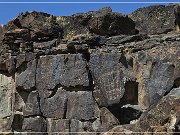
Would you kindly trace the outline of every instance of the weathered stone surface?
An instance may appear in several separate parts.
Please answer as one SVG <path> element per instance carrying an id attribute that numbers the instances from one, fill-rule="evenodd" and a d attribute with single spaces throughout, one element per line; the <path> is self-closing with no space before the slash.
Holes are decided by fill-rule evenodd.
<path id="1" fill-rule="evenodd" d="M 174 82 L 173 78 L 174 70 L 174 66 L 170 63 L 148 63 L 151 64 L 144 67 L 145 68 L 141 67 L 142 75 L 140 75 L 139 86 L 139 99 L 138 97 L 139 105 L 143 108 L 141 109 L 146 109 L 151 105 L 155 103 L 167 92 L 172 88 Z M 149 67 L 149 71 L 148 69 Z"/>
<path id="2" fill-rule="evenodd" d="M 26 90 L 30 91 L 34 89 L 35 87 L 35 83 L 36 79 L 35 81 L 36 73 L 36 65 L 37 61 L 36 59 L 32 61 L 30 61 L 27 65 L 27 69 L 16 77 L 16 88 L 20 90 Z"/>
<path id="3" fill-rule="evenodd" d="M 139 34 L 137 35 L 128 36 L 124 35 L 116 36 L 109 37 L 106 43 L 107 44 L 123 44 L 133 42 L 141 41 L 147 39 L 148 37 L 146 34 L 142 35 L 144 34 Z"/>
<path id="4" fill-rule="evenodd" d="M 152 49 L 145 51 L 140 52 L 135 56 L 134 63 L 133 68 L 134 66 L 134 71 L 137 76 L 139 84 L 139 96 L 138 101 L 142 108 L 146 109 L 151 105 L 156 102 L 167 92 L 173 87 L 174 81 L 179 75 L 179 54 L 178 56 L 179 51 L 178 46 L 177 48 L 176 43 L 170 46 L 168 45 L 164 47 L 160 46 L 161 47 L 156 47 Z M 173 60 L 177 59 L 176 60 L 176 61 Z"/>
<path id="5" fill-rule="evenodd" d="M 4 30 L 3 25 L 0 25 L 0 43 L 2 43 L 2 41 L 4 34 Z"/>
<path id="6" fill-rule="evenodd" d="M 34 42 L 33 45 L 34 52 L 35 52 L 40 55 L 45 54 L 51 54 L 52 52 L 52 48 L 58 44 L 58 40 L 56 39 L 54 39 L 49 41 L 43 42 Z"/>
<path id="7" fill-rule="evenodd" d="M 37 55 L 31 52 L 29 52 L 24 54 L 19 54 L 16 58 L 16 69 L 18 70 L 25 70 L 26 68 L 26 67 L 25 64 L 26 66 L 28 62 L 34 60 L 36 56 Z M 22 68 L 24 68 L 25 66 L 25 69 Z M 22 71 L 18 71 L 20 72 Z"/>
<path id="8" fill-rule="evenodd" d="M 3 40 L 3 43 L 7 44 L 16 43 L 20 43 L 25 41 L 29 41 L 30 39 L 30 35 L 28 30 L 26 29 L 16 29 L 12 30 L 5 32 Z M 11 50 L 11 45 L 10 48 Z M 17 47 L 16 49 L 18 49 Z"/>
<path id="9" fill-rule="evenodd" d="M 11 128 L 12 130 L 11 125 L 11 119 L 12 118 L 8 117 L 5 119 L 0 118 L 0 124 L 1 122 L 0 127 L 0 132 L 6 132 L 11 134 L 12 133 Z"/>
<path id="10" fill-rule="evenodd" d="M 25 116 L 29 116 L 40 115 L 40 106 L 39 99 L 39 95 L 37 91 L 32 91 L 28 96 L 28 98 L 23 109 L 23 115 Z"/>
<path id="11" fill-rule="evenodd" d="M 135 25 L 135 24 L 128 16 L 117 13 L 111 12 L 113 13 L 108 13 L 104 15 L 99 15 L 101 16 L 94 17 L 90 20 L 89 25 L 90 32 L 93 33 L 100 35 L 105 35 L 110 36 L 124 34 L 136 34 Z"/>
<path id="12" fill-rule="evenodd" d="M 174 79 L 176 79 L 180 77 L 180 49 L 179 44 L 180 42 L 179 41 L 175 41 L 171 43 L 166 43 L 165 47 L 163 46 L 159 46 L 158 48 L 158 46 L 146 51 L 146 54 L 150 56 L 154 59 L 160 61 L 168 62 L 172 63 L 175 67 L 174 72 Z"/>
<path id="13" fill-rule="evenodd" d="M 92 95 L 92 91 L 79 91 L 77 92 L 69 92 L 68 95 L 67 110 L 67 114 L 66 118 L 70 119 L 85 120 L 91 120 L 95 119 L 99 117 L 99 110 L 97 105 Z"/>
<path id="14" fill-rule="evenodd" d="M 23 108 L 25 105 L 25 101 L 24 101 L 22 96 L 17 92 L 15 92 L 14 95 L 14 111 L 17 111 L 22 112 Z"/>
<path id="15" fill-rule="evenodd" d="M 103 36 L 92 34 L 80 34 L 82 35 L 73 36 L 71 40 L 74 41 L 75 41 L 80 44 L 86 44 L 90 46 L 90 47 L 93 46 L 100 46 L 105 45 L 107 40 L 105 36 Z"/>
<path id="16" fill-rule="evenodd" d="M 175 23 L 174 6 L 172 5 L 164 6 L 166 5 L 156 5 L 154 6 L 150 6 L 142 8 L 140 8 L 135 11 L 131 14 L 128 16 L 133 20 L 135 21 L 136 27 L 139 31 L 141 33 L 155 34 L 164 33 L 168 33 L 166 32 L 171 31 L 174 29 Z"/>
<path id="17" fill-rule="evenodd" d="M 71 123 L 70 126 L 70 131 L 74 133 L 75 134 L 80 134 L 85 133 L 83 134 L 88 134 L 88 132 L 90 132 L 89 134 L 93 134 L 94 133 L 90 133 L 94 131 L 93 126 L 92 128 L 92 123 L 90 122 L 82 122 L 78 120 L 74 119 L 72 119 L 70 123 Z"/>
<path id="18" fill-rule="evenodd" d="M 88 53 L 88 48 L 90 47 L 86 44 L 80 44 L 77 42 L 71 41 L 67 43 L 67 46 L 68 52 L 75 53 L 79 52 L 84 53 Z"/>
<path id="19" fill-rule="evenodd" d="M 6 25 L 0 27 L 0 132 L 7 132 L 10 134 L 61 134 L 89 134 L 99 134 L 109 131 L 105 134 L 115 134 L 141 132 L 140 134 L 149 134 L 146 132 L 162 132 L 170 134 L 180 131 L 179 89 L 180 83 L 180 34 L 173 30 L 179 20 L 179 16 L 175 8 L 176 15 L 174 15 L 174 5 L 166 6 L 151 6 L 137 10 L 128 16 L 113 12 L 111 8 L 107 7 L 99 10 L 67 16 L 60 17 L 34 11 L 23 13 Z M 17 133 L 22 131 L 27 133 Z"/>
<path id="20" fill-rule="evenodd" d="M 18 28 L 24 28 L 29 30 L 31 35 L 31 40 L 48 40 L 52 38 L 56 38 L 59 37 L 62 31 L 61 27 L 55 22 L 55 17 L 49 14 L 44 13 L 40 12 L 33 11 L 31 12 L 21 13 L 18 17 L 11 21 L 6 25 L 7 30 L 12 30 Z"/>
<path id="21" fill-rule="evenodd" d="M 146 135 L 151 133 L 152 131 L 150 127 L 148 125 L 144 124 L 144 126 L 142 123 L 142 125 L 138 123 L 134 124 L 121 125 L 117 126 L 108 131 L 109 132 L 104 133 L 104 135 L 116 135 L 120 134 L 124 135 L 129 134 L 135 135 L 140 133 L 141 134 Z"/>
<path id="22" fill-rule="evenodd" d="M 40 105 L 41 111 L 43 116 L 50 118 L 57 118 L 55 119 L 65 118 L 66 114 L 67 102 L 67 92 L 62 89 L 63 88 L 58 88 L 58 89 L 54 91 L 56 92 L 52 92 L 50 96 L 46 98 L 41 97 L 40 101 Z"/>
<path id="23" fill-rule="evenodd" d="M 0 71 L 4 71 L 3 72 L 11 74 L 15 72 L 15 66 L 16 68 L 15 64 L 15 60 L 14 56 L 10 56 L 12 55 L 8 53 L 2 54 L 4 53 L 3 51 L 0 57 Z"/>
<path id="24" fill-rule="evenodd" d="M 24 118 L 22 129 L 23 131 L 32 132 L 46 132 L 47 127 L 46 124 L 46 120 L 43 118 L 39 116 L 34 117 Z"/>
<path id="25" fill-rule="evenodd" d="M 71 16 L 57 16 L 56 18 L 56 22 L 61 26 L 62 26 L 64 34 L 64 38 L 69 39 L 70 39 L 74 36 L 81 34 L 86 34 L 90 32 L 89 27 L 89 22 L 91 18 L 95 17 L 109 13 L 113 12 L 111 11 L 113 10 L 109 7 L 105 7 L 105 8 L 100 9 L 96 11 L 92 11 L 85 13 L 81 13 L 75 14 Z"/>
<path id="26" fill-rule="evenodd" d="M 0 99 L 0 118 L 5 118 L 9 116 L 11 116 L 13 109 L 12 111 L 13 107 L 12 109 L 13 104 L 12 99 L 13 93 L 15 89 L 15 83 L 13 78 L 11 77 L 5 76 L 7 75 L 0 74 L 0 96 L 1 94 Z"/>
<path id="27" fill-rule="evenodd" d="M 59 54 L 61 55 L 56 55 L 44 56 L 39 59 L 37 69 L 37 74 L 36 78 L 37 78 L 36 82 L 37 86 L 36 86 L 39 91 L 40 89 L 40 97 L 43 93 L 46 97 L 50 96 L 48 94 L 49 92 L 46 90 L 53 90 L 56 86 L 60 84 L 66 87 L 85 86 L 89 86 L 88 71 L 87 73 L 86 66 L 86 62 L 83 58 L 81 54 L 74 54 L 70 55 L 66 54 Z"/>
<path id="28" fill-rule="evenodd" d="M 122 64 L 118 61 L 120 61 L 121 54 L 119 53 L 115 54 L 111 53 L 102 53 L 100 54 L 90 54 L 90 63 L 89 61 L 90 68 L 94 81 L 95 85 L 98 87 L 95 92 L 95 97 L 97 101 L 101 106 L 105 106 L 114 104 L 115 103 L 119 103 L 121 98 L 122 98 L 125 90 L 124 87 L 124 85 L 126 81 L 126 79 L 123 73 L 120 68 L 122 67 Z"/>
<path id="29" fill-rule="evenodd" d="M 70 120 L 66 119 L 60 119 L 56 120 L 49 118 L 47 120 L 47 131 L 49 135 L 52 135 L 56 133 L 54 133 L 55 131 L 58 135 L 57 131 L 58 132 L 62 134 L 70 134 L 67 132 L 70 132 Z M 66 132 L 68 133 L 65 133 Z"/>
<path id="30" fill-rule="evenodd" d="M 142 117 L 142 119 L 147 120 L 147 121 L 151 127 L 152 127 L 154 131 L 159 129 L 158 128 L 161 126 L 164 126 L 166 130 L 169 129 L 171 133 L 172 132 L 175 131 L 175 127 L 178 123 L 180 120 L 180 110 L 179 106 L 180 98 L 180 88 L 176 88 L 172 90 L 171 91 L 171 92 L 160 100 L 155 107 L 154 107 L 148 112 L 146 117 Z M 166 132 L 165 130 L 164 132 Z"/>
<path id="31" fill-rule="evenodd" d="M 118 120 L 107 108 L 104 107 L 100 109 L 100 116 L 101 114 L 100 120 L 101 118 L 101 125 L 102 123 L 100 130 L 101 131 L 107 131 L 114 127 L 115 126 L 120 124 Z"/>

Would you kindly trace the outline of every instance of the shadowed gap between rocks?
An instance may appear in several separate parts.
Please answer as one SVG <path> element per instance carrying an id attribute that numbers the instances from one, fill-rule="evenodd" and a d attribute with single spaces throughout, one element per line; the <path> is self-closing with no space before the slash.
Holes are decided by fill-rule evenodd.
<path id="1" fill-rule="evenodd" d="M 121 104 L 124 104 L 122 105 L 126 104 L 137 105 L 138 103 L 138 82 L 134 81 L 127 81 L 125 85 L 125 92 L 121 100 Z"/>
<path id="2" fill-rule="evenodd" d="M 177 88 L 180 87 L 180 77 L 174 80 L 174 84 L 173 88 Z"/>
<path id="3" fill-rule="evenodd" d="M 17 91 L 19 95 L 20 95 L 24 102 L 25 104 L 27 101 L 28 97 L 30 93 L 30 92 L 24 90 L 20 90 L 19 86 Z"/>
<path id="4" fill-rule="evenodd" d="M 14 114 L 14 116 L 12 124 L 12 129 L 13 131 L 17 131 L 21 132 L 23 124 L 23 115 L 19 114 Z"/>
<path id="5" fill-rule="evenodd" d="M 139 110 L 137 106 L 138 106 L 138 83 L 135 81 L 127 81 L 125 85 L 125 91 L 124 95 L 121 100 L 119 104 L 115 104 L 111 106 L 108 107 L 109 111 L 118 119 L 121 125 L 125 124 L 129 124 L 130 122 L 130 121 L 138 119 L 141 115 L 142 112 Z"/>
<path id="6" fill-rule="evenodd" d="M 108 107 L 108 108 L 111 113 L 118 119 L 121 125 L 126 124 L 131 124 L 129 123 L 133 120 L 136 120 L 137 119 L 141 116 L 142 112 L 131 107 L 128 107 L 128 105 L 125 107 L 120 104 L 116 104 L 114 105 Z"/>
<path id="7" fill-rule="evenodd" d="M 19 74 L 23 72 L 27 69 L 27 66 L 28 62 L 23 62 L 17 69 L 17 73 Z"/>
<path id="8" fill-rule="evenodd" d="M 180 87 L 180 77 L 176 79 L 175 78 L 174 83 L 172 87 L 169 91 L 166 91 L 164 95 L 162 96 L 164 96 L 168 95 L 171 91 L 172 89 Z"/>

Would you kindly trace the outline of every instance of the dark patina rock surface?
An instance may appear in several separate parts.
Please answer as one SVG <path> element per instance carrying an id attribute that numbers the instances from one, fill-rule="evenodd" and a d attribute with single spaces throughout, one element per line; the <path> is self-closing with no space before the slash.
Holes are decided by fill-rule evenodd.
<path id="1" fill-rule="evenodd" d="M 30 132 L 26 134 L 47 134 L 51 135 L 58 134 L 72 135 L 87 134 L 95 135 L 100 134 L 121 134 L 140 132 L 145 135 L 151 132 L 170 134 L 180 132 L 180 71 L 180 34 L 174 31 L 175 23 L 179 18 L 174 13 L 174 5 L 157 5 L 138 9 L 129 15 L 113 12 L 109 6 L 98 10 L 85 13 L 81 13 L 70 16 L 54 16 L 49 14 L 34 11 L 22 13 L 17 17 L 5 25 L 0 26 L 0 132 L 5 132 L 11 134 L 19 134 L 19 132 Z"/>

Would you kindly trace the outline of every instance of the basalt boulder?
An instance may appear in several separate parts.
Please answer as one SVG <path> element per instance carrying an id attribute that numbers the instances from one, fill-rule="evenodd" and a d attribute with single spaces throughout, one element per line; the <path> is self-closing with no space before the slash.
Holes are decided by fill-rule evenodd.
<path id="1" fill-rule="evenodd" d="M 152 5 L 154 6 L 143 7 L 145 8 L 140 8 L 135 11 L 131 14 L 128 16 L 135 22 L 136 26 L 136 27 L 139 31 L 141 33 L 155 34 L 166 33 L 173 30 L 175 26 L 175 20 L 174 9 L 174 5 L 167 5 L 169 6 L 161 5 Z"/>
<path id="2" fill-rule="evenodd" d="M 127 16 L 119 13 L 111 12 L 113 13 L 108 13 L 104 15 L 99 15 L 101 16 L 94 17 L 90 20 L 89 25 L 90 32 L 93 33 L 100 35 L 109 36 L 113 36 L 123 34 L 129 35 L 138 33 L 139 32 L 135 29 L 135 25 L 134 21 Z"/>

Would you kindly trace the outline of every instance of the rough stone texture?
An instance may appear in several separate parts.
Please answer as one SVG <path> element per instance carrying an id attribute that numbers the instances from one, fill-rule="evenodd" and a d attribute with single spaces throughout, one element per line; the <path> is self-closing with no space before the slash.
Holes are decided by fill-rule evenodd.
<path id="1" fill-rule="evenodd" d="M 173 78 L 174 72 L 174 66 L 170 63 L 150 63 L 150 62 L 145 66 L 141 67 L 141 69 L 142 73 L 140 73 L 139 87 L 139 94 L 138 102 L 139 100 L 139 105 L 141 105 L 142 109 L 146 109 L 151 105 L 154 103 L 155 103 L 167 92 L 172 88 L 174 82 Z M 148 69 L 149 67 L 149 71 Z"/>
<path id="2" fill-rule="evenodd" d="M 11 21 L 5 26 L 7 30 L 13 30 L 17 28 L 23 28 L 28 29 L 31 35 L 32 40 L 46 40 L 53 37 L 58 37 L 60 32 L 62 32 L 62 31 L 60 27 L 55 21 L 54 19 L 55 17 L 49 14 L 44 13 L 40 12 L 33 11 L 31 12 L 21 13 L 19 16 Z"/>
<path id="3" fill-rule="evenodd" d="M 27 65 L 27 69 L 19 75 L 16 77 L 16 88 L 22 90 L 20 89 L 24 90 L 28 90 L 30 91 L 34 89 L 35 87 L 35 83 L 36 79 L 35 81 L 36 77 L 35 79 L 36 75 L 36 60 L 32 60 L 34 61 L 30 61 Z"/>
<path id="4" fill-rule="evenodd" d="M 84 134 L 88 134 L 89 131 L 89 134 L 94 134 L 96 133 L 92 133 L 90 132 L 94 132 L 94 130 L 92 126 L 92 123 L 87 121 L 88 122 L 82 122 L 78 120 L 74 119 L 72 119 L 71 122 L 70 127 L 70 131 L 74 133 L 75 135 Z"/>
<path id="5" fill-rule="evenodd" d="M 150 134 L 150 132 L 152 132 L 151 128 L 148 126 L 144 124 L 145 125 L 141 124 L 143 125 L 139 124 L 128 124 L 126 125 L 120 125 L 115 127 L 108 131 L 109 132 L 104 133 L 104 135 L 116 135 L 120 134 L 124 135 L 129 134 L 135 135 L 139 133 L 144 134 L 142 135 Z"/>
<path id="6" fill-rule="evenodd" d="M 57 88 L 59 89 L 54 93 L 53 91 L 52 94 L 47 98 L 42 98 L 41 96 L 40 103 L 41 111 L 43 116 L 50 118 L 64 118 L 66 114 L 67 102 L 67 92 L 62 90 L 61 88 Z"/>
<path id="7" fill-rule="evenodd" d="M 34 132 L 45 132 L 47 127 L 46 126 L 46 122 L 43 117 L 42 119 L 40 116 L 38 116 L 34 117 L 24 118 L 22 129 L 23 131 Z"/>
<path id="8" fill-rule="evenodd" d="M 47 121 L 47 132 L 49 132 L 49 135 L 53 134 L 51 135 L 56 134 L 52 132 L 67 132 L 68 135 L 69 130 L 70 132 L 69 126 L 70 128 L 70 120 L 66 119 L 60 119 L 56 120 L 48 118 Z M 65 134 L 66 134 L 66 133 L 62 133 Z"/>
<path id="9" fill-rule="evenodd" d="M 77 92 L 71 92 L 68 94 L 67 111 L 67 118 L 70 119 L 84 120 L 88 121 L 86 120 L 91 120 L 95 119 L 99 117 L 99 110 L 97 105 L 93 98 L 92 93 L 91 91 L 79 91 Z"/>
<path id="10" fill-rule="evenodd" d="M 128 16 L 134 20 L 136 24 L 136 28 L 138 29 L 140 33 L 146 33 L 151 34 L 166 33 L 174 29 L 175 23 L 174 6 L 172 5 L 164 6 L 166 5 L 158 5 L 154 6 L 151 6 L 138 9 Z"/>
<path id="11" fill-rule="evenodd" d="M 89 27 L 89 23 L 92 18 L 95 17 L 109 13 L 113 12 L 111 11 L 113 10 L 109 7 L 105 7 L 105 8 L 100 9 L 96 11 L 92 11 L 85 13 L 81 13 L 75 14 L 71 16 L 60 16 L 56 17 L 56 21 L 59 25 L 63 27 L 64 33 L 64 38 L 69 39 L 70 39 L 74 36 L 81 34 L 85 34 L 90 33 Z"/>
<path id="12" fill-rule="evenodd" d="M 100 109 L 101 120 L 102 128 L 101 126 L 101 131 L 106 131 L 110 129 L 115 126 L 120 124 L 118 120 L 107 108 L 104 107 Z"/>
<path id="13" fill-rule="evenodd" d="M 39 99 L 39 95 L 37 91 L 32 91 L 28 96 L 28 98 L 25 105 L 23 109 L 23 115 L 25 116 L 29 116 L 40 115 L 40 110 Z"/>
<path id="14" fill-rule="evenodd" d="M 141 134 L 148 134 L 148 132 L 165 132 L 162 134 L 174 134 L 180 131 L 180 112 L 179 108 L 180 86 L 180 34 L 174 31 L 175 24 L 180 20 L 178 15 L 174 15 L 174 5 L 160 6 L 156 5 L 139 9 L 127 16 L 120 13 L 114 13 L 110 7 L 103 8 L 97 11 L 75 14 L 71 16 L 55 16 L 48 14 L 34 11 L 30 12 L 22 13 L 7 24 L 0 27 L 0 132 L 9 132 L 6 134 L 61 134 L 84 134 L 108 134 L 121 134 L 118 132 L 128 132 L 133 134 L 133 132 L 144 132 Z M 17 133 L 19 132 L 32 132 L 30 133 Z"/>
<path id="15" fill-rule="evenodd" d="M 171 92 L 160 100 L 157 105 L 148 112 L 146 117 L 149 124 L 153 129 L 155 131 L 157 131 L 160 126 L 164 126 L 164 127 L 167 131 L 171 132 L 175 131 L 175 127 L 178 123 L 180 120 L 180 110 L 179 106 L 180 98 L 180 88 L 176 88 L 172 90 L 171 91 Z"/>
<path id="16" fill-rule="evenodd" d="M 102 15 L 95 17 L 94 17 L 90 20 L 89 25 L 90 32 L 100 35 L 105 35 L 110 36 L 124 34 L 136 34 L 135 25 L 135 23 L 127 16 L 117 13 L 107 13 L 109 14 Z"/>
<path id="17" fill-rule="evenodd" d="M 0 95 L 3 95 L 0 98 L 0 118 L 4 118 L 10 116 L 12 112 L 12 104 L 13 106 L 12 98 L 13 94 L 12 96 L 14 89 L 15 91 L 14 83 L 14 79 L 11 77 L 5 76 L 7 75 L 0 74 L 0 93 L 1 91 Z"/>
<path id="18" fill-rule="evenodd" d="M 42 94 L 46 97 L 50 96 L 49 95 L 49 91 L 54 89 L 57 85 L 61 85 L 66 87 L 85 86 L 89 86 L 88 73 L 86 69 L 86 63 L 81 54 L 75 54 L 71 55 L 65 54 L 60 54 L 58 55 L 43 56 L 39 59 L 37 67 L 37 76 L 36 74 L 37 81 L 36 79 L 37 88 L 40 92 L 40 96 L 42 96 Z"/>
<path id="19" fill-rule="evenodd" d="M 120 61 L 121 54 L 119 53 L 109 53 L 93 54 L 94 53 L 90 54 L 90 62 L 89 62 L 91 73 L 94 78 L 94 82 L 97 87 L 98 87 L 95 91 L 95 97 L 98 103 L 103 106 L 115 104 L 113 103 L 119 103 L 121 98 L 122 98 L 125 90 L 124 91 L 124 86 L 126 79 L 123 73 L 120 68 L 121 68 L 122 64 L 118 61 Z"/>

